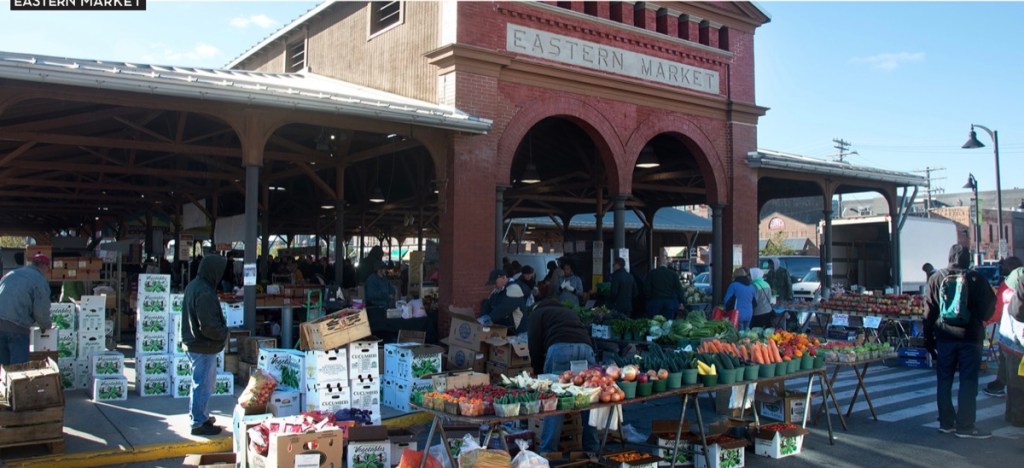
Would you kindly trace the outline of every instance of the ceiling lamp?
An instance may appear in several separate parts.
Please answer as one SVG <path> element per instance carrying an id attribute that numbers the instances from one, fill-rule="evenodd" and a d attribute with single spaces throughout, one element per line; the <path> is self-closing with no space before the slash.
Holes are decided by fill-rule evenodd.
<path id="1" fill-rule="evenodd" d="M 372 203 L 384 203 L 385 199 L 383 194 L 379 186 L 376 186 L 371 193 L 369 200 Z"/>
<path id="2" fill-rule="evenodd" d="M 528 163 L 521 177 L 520 181 L 526 184 L 535 184 L 541 181 L 539 174 L 535 165 L 531 159 Z"/>
<path id="3" fill-rule="evenodd" d="M 637 161 L 636 166 L 640 168 L 650 168 L 659 167 L 660 163 L 654 150 L 649 146 L 645 146 L 642 150 Z"/>

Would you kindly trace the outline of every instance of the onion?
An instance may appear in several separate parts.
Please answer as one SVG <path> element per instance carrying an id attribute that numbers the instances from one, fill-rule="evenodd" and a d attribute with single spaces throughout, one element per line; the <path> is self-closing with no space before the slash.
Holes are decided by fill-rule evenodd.
<path id="1" fill-rule="evenodd" d="M 630 382 L 636 380 L 639 371 L 636 366 L 632 365 L 626 365 L 622 370 L 622 376 L 623 380 Z"/>
<path id="2" fill-rule="evenodd" d="M 668 379 L 669 374 L 668 370 L 664 369 L 660 369 L 657 373 L 658 377 L 660 380 L 664 380 Z"/>
<path id="3" fill-rule="evenodd" d="M 583 377 L 578 375 L 572 379 L 573 384 L 579 386 L 583 385 L 584 381 Z"/>
<path id="4" fill-rule="evenodd" d="M 613 364 L 606 369 L 606 373 L 608 377 L 610 377 L 614 380 L 619 380 L 621 373 L 621 369 L 617 365 Z"/>
<path id="5" fill-rule="evenodd" d="M 613 397 L 610 393 L 606 392 L 601 392 L 600 396 L 599 398 L 601 403 L 607 403 L 611 401 Z"/>
<path id="6" fill-rule="evenodd" d="M 624 398 L 624 393 L 620 391 L 621 392 L 614 392 L 611 396 L 611 401 L 614 402 L 619 402 L 623 400 Z"/>

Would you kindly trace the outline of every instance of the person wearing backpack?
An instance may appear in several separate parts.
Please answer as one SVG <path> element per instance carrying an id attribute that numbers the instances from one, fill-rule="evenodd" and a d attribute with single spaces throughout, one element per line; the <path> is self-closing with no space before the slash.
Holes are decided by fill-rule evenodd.
<path id="1" fill-rule="evenodd" d="M 995 295 L 985 278 L 975 271 L 970 270 L 970 252 L 967 247 L 957 244 L 950 248 L 948 268 L 938 271 L 929 278 L 926 301 L 927 310 L 924 325 L 925 347 L 936 360 L 937 386 L 937 402 L 940 426 L 939 431 L 943 433 L 954 433 L 961 438 L 983 439 L 991 437 L 991 433 L 979 429 L 975 426 L 979 375 L 985 331 L 983 325 L 994 313 Z M 959 388 L 956 408 L 952 402 L 953 377 L 959 372 Z"/>

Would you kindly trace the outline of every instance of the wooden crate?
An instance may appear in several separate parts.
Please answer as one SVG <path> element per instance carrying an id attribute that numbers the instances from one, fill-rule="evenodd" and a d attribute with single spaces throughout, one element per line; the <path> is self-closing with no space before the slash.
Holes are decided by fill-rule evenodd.
<path id="1" fill-rule="evenodd" d="M 64 449 L 63 423 L 64 419 L 64 407 L 51 407 L 38 410 L 18 412 L 0 410 L 0 449 L 5 448 L 28 445 L 46 444 L 51 453 L 62 453 Z"/>

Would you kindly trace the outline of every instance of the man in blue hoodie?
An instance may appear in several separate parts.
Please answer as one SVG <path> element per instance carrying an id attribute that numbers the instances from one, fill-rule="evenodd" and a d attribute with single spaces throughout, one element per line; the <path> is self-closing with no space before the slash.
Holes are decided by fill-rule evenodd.
<path id="1" fill-rule="evenodd" d="M 21 364 L 29 361 L 30 327 L 35 324 L 44 329 L 50 328 L 50 290 L 46 274 L 50 265 L 49 257 L 37 253 L 33 258 L 31 264 L 11 271 L 0 279 L 0 365 Z"/>
<path id="2" fill-rule="evenodd" d="M 190 411 L 192 427 L 192 435 L 211 436 L 221 433 L 221 428 L 214 425 L 214 419 L 209 416 L 208 403 L 216 384 L 217 356 L 224 348 L 228 334 L 228 329 L 222 313 L 216 290 L 227 264 L 226 258 L 216 254 L 208 254 L 203 257 L 199 265 L 196 276 L 187 286 L 184 293 L 182 310 L 181 333 L 183 345 L 192 365 L 192 387 L 190 399 Z"/>
<path id="3" fill-rule="evenodd" d="M 937 384 L 937 401 L 941 433 L 955 433 L 957 437 L 964 438 L 982 439 L 991 437 L 991 433 L 979 429 L 975 426 L 979 372 L 985 331 L 983 324 L 994 314 L 995 294 L 985 278 L 970 268 L 970 250 L 962 245 L 956 244 L 951 247 L 949 255 L 949 267 L 931 275 L 928 280 L 924 326 L 925 347 L 936 360 Z M 944 279 L 951 275 L 964 275 L 964 290 L 958 294 L 967 294 L 966 305 L 969 312 L 968 320 L 961 326 L 941 318 L 941 301 Z M 952 402 L 953 377 L 959 372 L 959 387 L 956 408 Z"/>

